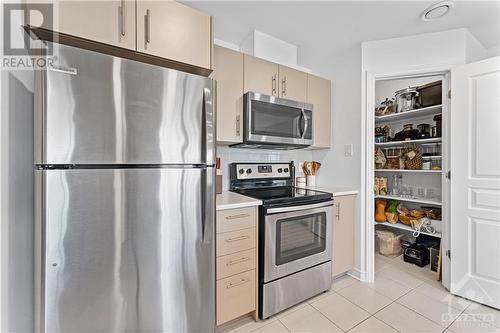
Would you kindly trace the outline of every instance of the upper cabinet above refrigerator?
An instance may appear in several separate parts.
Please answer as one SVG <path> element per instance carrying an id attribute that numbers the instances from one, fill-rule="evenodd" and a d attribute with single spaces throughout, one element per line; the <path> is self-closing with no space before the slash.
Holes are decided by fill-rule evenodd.
<path id="1" fill-rule="evenodd" d="M 137 0 L 137 51 L 156 56 L 186 63 L 205 68 L 212 68 L 212 26 L 211 17 L 206 14 L 182 4 L 172 1 L 149 1 Z"/>
<path id="2" fill-rule="evenodd" d="M 128 49 L 135 50 L 135 0 L 95 1 L 91 2 L 83 1 L 52 0 L 53 8 L 53 25 L 48 27 L 50 21 L 46 20 L 41 24 L 43 28 L 90 40 Z M 36 22 L 30 22 L 30 24 L 36 24 Z"/>
<path id="3" fill-rule="evenodd" d="M 40 19 L 41 15 L 30 15 L 26 17 L 26 23 L 38 38 L 130 59 L 176 69 L 200 75 L 208 76 L 212 69 L 213 37 L 211 16 L 183 4 L 173 1 L 118 0 L 84 1 L 52 0 L 53 21 Z M 25 4 L 29 9 L 31 4 Z M 37 7 L 31 8 L 36 11 Z"/>

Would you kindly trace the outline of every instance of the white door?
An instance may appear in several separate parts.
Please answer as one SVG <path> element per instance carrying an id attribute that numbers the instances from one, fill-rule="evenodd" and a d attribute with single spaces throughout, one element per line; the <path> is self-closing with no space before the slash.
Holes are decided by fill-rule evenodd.
<path id="1" fill-rule="evenodd" d="M 451 73 L 451 182 L 451 293 L 500 309 L 500 56 L 454 68 Z"/>

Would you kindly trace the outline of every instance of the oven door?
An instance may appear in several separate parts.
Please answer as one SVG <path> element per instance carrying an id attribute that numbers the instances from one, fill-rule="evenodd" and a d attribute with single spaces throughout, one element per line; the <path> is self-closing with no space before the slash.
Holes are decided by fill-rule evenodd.
<path id="1" fill-rule="evenodd" d="M 268 208 L 265 217 L 264 271 L 264 283 L 268 282 L 276 279 L 328 261 L 332 260 L 332 234 L 333 212 L 333 200 L 325 202 L 306 205 L 274 208 Z"/>
<path id="2" fill-rule="evenodd" d="M 312 105 L 304 103 L 251 92 L 245 93 L 245 142 L 256 144 L 268 144 L 298 146 L 308 146 L 312 144 Z"/>

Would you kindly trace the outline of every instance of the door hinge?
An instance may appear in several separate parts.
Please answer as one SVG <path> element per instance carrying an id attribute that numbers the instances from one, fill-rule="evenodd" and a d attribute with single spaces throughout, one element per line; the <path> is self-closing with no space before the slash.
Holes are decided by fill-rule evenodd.
<path id="1" fill-rule="evenodd" d="M 451 99 L 451 90 L 449 90 L 448 93 L 448 98 Z"/>
<path id="2" fill-rule="evenodd" d="M 446 250 L 446 255 L 450 260 L 451 258 L 451 250 Z"/>
<path id="3" fill-rule="evenodd" d="M 446 178 L 450 180 L 451 180 L 451 170 L 450 170 L 446 172 Z"/>

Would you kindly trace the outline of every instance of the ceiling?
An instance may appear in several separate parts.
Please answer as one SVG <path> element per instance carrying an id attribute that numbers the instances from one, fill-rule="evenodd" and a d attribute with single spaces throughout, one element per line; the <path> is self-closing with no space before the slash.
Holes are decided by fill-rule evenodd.
<path id="1" fill-rule="evenodd" d="M 187 5 L 201 10 L 214 16 L 215 37 L 219 39 L 239 45 L 252 31 L 256 29 L 298 46 L 299 50 L 299 65 L 311 68 L 331 57 L 344 53 L 359 46 L 361 42 L 467 27 L 486 48 L 496 47 L 500 42 L 500 1 L 454 1 L 455 6 L 449 14 L 436 21 L 424 22 L 420 19 L 421 12 L 436 1 L 413 1 L 401 0 L 399 1 L 222 1 L 184 1 Z M 400 46 L 418 48 L 418 45 L 402 45 Z"/>

